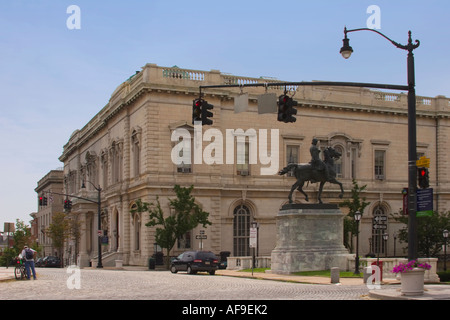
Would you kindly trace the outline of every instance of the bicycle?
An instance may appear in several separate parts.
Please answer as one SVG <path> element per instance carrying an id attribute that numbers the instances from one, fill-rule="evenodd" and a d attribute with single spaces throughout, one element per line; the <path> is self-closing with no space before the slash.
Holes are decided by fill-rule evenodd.
<path id="1" fill-rule="evenodd" d="M 24 264 L 22 260 L 23 259 L 17 259 L 16 262 L 16 264 L 14 272 L 16 280 L 21 280 L 25 279 L 26 275 L 25 265 Z"/>

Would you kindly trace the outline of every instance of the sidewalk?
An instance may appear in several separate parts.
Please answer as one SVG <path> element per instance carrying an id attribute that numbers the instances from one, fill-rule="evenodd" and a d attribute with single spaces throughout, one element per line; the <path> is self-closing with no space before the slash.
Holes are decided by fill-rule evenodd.
<path id="1" fill-rule="evenodd" d="M 450 300 L 450 285 L 444 284 L 425 284 L 425 291 L 422 296 L 412 297 L 406 297 L 401 295 L 399 286 L 400 282 L 395 279 L 385 279 L 380 289 L 369 291 L 369 297 L 373 299 L 386 300 Z M 364 285 L 362 278 L 340 278 L 340 283 L 336 284 L 332 284 L 329 277 L 309 276 L 286 275 L 267 273 L 256 273 L 244 272 L 233 270 L 221 270 L 216 271 L 216 275 L 224 276 L 248 278 L 293 282 L 308 284 L 327 285 Z M 14 280 L 14 267 L 5 268 L 0 266 L 0 286 L 2 281 Z M 118 270 L 135 271 L 147 271 L 147 267 L 124 266 Z M 117 268 L 106 268 L 104 270 L 113 270 Z M 149 270 L 149 272 L 155 272 L 155 270 Z"/>
<path id="2" fill-rule="evenodd" d="M 253 273 L 253 277 L 251 272 L 245 272 L 233 270 L 225 270 L 221 269 L 216 271 L 216 274 L 220 275 L 229 276 L 251 278 L 261 279 L 282 281 L 315 284 L 328 284 L 332 285 L 331 281 L 329 277 L 309 276 L 287 275 L 268 273 Z M 340 278 L 340 285 L 363 285 L 363 278 Z M 400 283 L 394 279 L 389 279 L 388 282 L 391 283 Z"/>
<path id="3" fill-rule="evenodd" d="M 13 280 L 15 279 L 14 272 L 15 267 L 14 266 L 10 266 L 9 268 L 4 267 L 0 267 L 0 282 L 9 280 Z"/>

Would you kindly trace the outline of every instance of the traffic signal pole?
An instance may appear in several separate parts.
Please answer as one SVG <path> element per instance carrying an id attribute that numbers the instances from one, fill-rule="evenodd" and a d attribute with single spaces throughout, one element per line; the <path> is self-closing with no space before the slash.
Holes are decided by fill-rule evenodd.
<path id="1" fill-rule="evenodd" d="M 215 88 L 225 88 L 263 87 L 311 86 L 324 86 L 347 87 L 375 88 L 380 89 L 406 91 L 408 92 L 408 186 L 409 190 L 408 195 L 408 259 L 413 260 L 417 258 L 417 225 L 416 212 L 417 168 L 416 163 L 417 157 L 416 144 L 416 105 L 414 67 L 414 61 L 413 50 L 419 46 L 419 43 L 413 44 L 411 38 L 411 32 L 409 32 L 409 42 L 407 46 L 402 46 L 393 42 L 397 47 L 408 51 L 408 85 L 379 84 L 371 83 L 339 82 L 278 82 L 247 84 L 213 85 L 199 86 L 200 99 L 202 96 L 202 89 Z M 348 31 L 359 31 L 359 29 Z"/>
<path id="2" fill-rule="evenodd" d="M 271 87 L 276 86 L 280 87 L 293 86 L 338 86 L 357 87 L 374 88 L 390 90 L 396 90 L 403 91 L 408 90 L 409 87 L 404 85 L 382 84 L 368 83 L 342 82 L 332 82 L 328 81 L 318 82 L 309 82 L 303 81 L 301 82 L 276 82 L 264 83 L 242 84 L 220 85 L 213 85 L 199 86 L 200 98 L 202 95 L 202 89 L 213 88 L 226 88 L 241 87 L 239 88 L 248 87 Z"/>

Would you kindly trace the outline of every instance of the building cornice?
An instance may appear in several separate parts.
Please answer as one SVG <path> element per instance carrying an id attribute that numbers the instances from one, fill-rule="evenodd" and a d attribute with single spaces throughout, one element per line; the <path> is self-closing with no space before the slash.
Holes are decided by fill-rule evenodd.
<path id="1" fill-rule="evenodd" d="M 143 96 L 152 92 L 181 95 L 195 96 L 199 94 L 199 85 L 261 83 L 278 82 L 274 79 L 241 77 L 221 73 L 217 70 L 206 71 L 160 67 L 154 64 L 147 64 L 141 70 L 119 86 L 113 93 L 107 105 L 81 129 L 74 132 L 65 146 L 63 153 L 58 159 L 63 162 L 74 152 L 102 130 L 113 119 L 123 110 Z M 321 87 L 303 87 L 297 90 L 295 98 L 299 102 L 298 109 L 306 108 L 350 112 L 382 114 L 407 117 L 407 98 L 406 94 L 389 93 L 361 88 Z M 435 98 L 417 97 L 417 118 L 450 119 L 450 99 L 441 96 Z M 216 97 L 222 100 L 229 100 L 241 92 L 239 88 L 224 88 L 203 90 L 204 96 Z M 257 103 L 257 96 L 264 93 L 264 88 L 245 88 L 249 93 L 250 102 Z M 282 92 L 284 88 L 276 88 L 277 92 Z"/>

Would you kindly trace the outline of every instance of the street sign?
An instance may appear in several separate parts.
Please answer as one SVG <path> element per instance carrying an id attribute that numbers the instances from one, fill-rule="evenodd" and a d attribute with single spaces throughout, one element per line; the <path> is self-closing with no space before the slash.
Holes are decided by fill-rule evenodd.
<path id="1" fill-rule="evenodd" d="M 387 216 L 378 216 L 374 217 L 374 219 L 375 223 L 379 224 L 384 223 L 387 221 Z"/>
<path id="2" fill-rule="evenodd" d="M 426 189 L 418 189 L 417 192 L 417 207 L 416 216 L 419 217 L 428 216 L 432 216 L 433 212 L 433 190 L 432 188 L 428 188 Z"/>
<path id="3" fill-rule="evenodd" d="M 425 189 L 417 189 L 416 198 L 416 216 L 419 217 L 428 216 L 432 216 L 433 212 L 433 188 L 427 188 Z M 402 192 L 403 196 L 403 214 L 408 215 L 408 188 L 404 188 Z"/>
<path id="4" fill-rule="evenodd" d="M 250 239 L 249 244 L 250 248 L 256 248 L 257 246 L 257 228 L 250 228 Z"/>
<path id="5" fill-rule="evenodd" d="M 196 235 L 196 239 L 207 239 L 207 235 L 205 235 L 201 234 L 203 235 Z"/>
<path id="6" fill-rule="evenodd" d="M 374 230 L 386 230 L 387 228 L 387 216 L 379 215 L 380 216 L 375 216 L 373 219 L 373 224 L 372 226 Z"/>
<path id="7" fill-rule="evenodd" d="M 416 166 L 419 167 L 424 167 L 429 168 L 430 166 L 430 158 L 425 158 L 427 157 L 423 156 L 419 158 L 420 159 L 416 161 Z"/>

